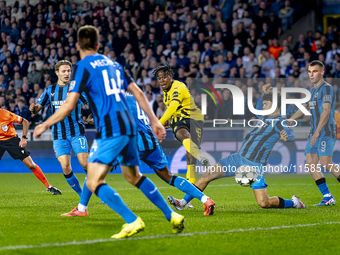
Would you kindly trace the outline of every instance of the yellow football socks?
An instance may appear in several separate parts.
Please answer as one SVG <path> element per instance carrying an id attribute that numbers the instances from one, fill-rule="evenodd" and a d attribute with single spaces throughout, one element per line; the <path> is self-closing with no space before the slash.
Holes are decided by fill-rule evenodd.
<path id="1" fill-rule="evenodd" d="M 192 165 L 187 165 L 187 169 L 186 178 L 190 183 L 194 184 L 196 181 L 197 177 L 196 164 L 190 164 Z"/>
<path id="2" fill-rule="evenodd" d="M 194 157 L 199 160 L 202 158 L 202 154 L 199 149 L 197 145 L 189 138 L 185 139 L 184 139 L 182 143 L 188 153 L 189 153 Z"/>

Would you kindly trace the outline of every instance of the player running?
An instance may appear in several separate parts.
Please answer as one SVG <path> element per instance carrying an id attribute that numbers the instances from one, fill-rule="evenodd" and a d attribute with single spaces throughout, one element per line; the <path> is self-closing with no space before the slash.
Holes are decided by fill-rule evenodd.
<path id="1" fill-rule="evenodd" d="M 234 176 L 236 172 L 228 171 L 224 171 L 232 166 L 236 169 L 243 165 L 248 165 L 254 168 L 259 174 L 254 184 L 250 186 L 253 190 L 256 199 L 259 206 L 263 208 L 306 208 L 305 204 L 301 201 L 299 197 L 294 195 L 291 200 L 280 198 L 282 197 L 269 197 L 262 167 L 266 165 L 269 156 L 276 142 L 281 138 L 286 141 L 293 141 L 295 138 L 294 132 L 282 124 L 284 120 L 280 114 L 281 98 L 278 94 L 278 106 L 274 112 L 267 116 L 259 116 L 261 121 L 258 127 L 254 127 L 244 138 L 239 152 L 222 159 L 214 166 L 208 169 L 205 173 L 195 184 L 199 189 L 203 191 L 211 181 L 220 178 Z M 271 109 L 273 100 L 273 95 L 270 84 L 263 85 L 263 92 L 257 104 L 257 110 L 267 110 Z M 177 210 L 183 210 L 186 204 L 194 198 L 187 193 L 181 201 L 171 196 L 167 196 L 169 201 Z"/>
<path id="2" fill-rule="evenodd" d="M 215 204 L 210 198 L 205 195 L 200 191 L 192 184 L 188 181 L 181 177 L 177 176 L 173 176 L 168 167 L 168 163 L 161 146 L 158 144 L 158 140 L 155 136 L 150 126 L 147 118 L 144 112 L 140 108 L 134 97 L 130 94 L 126 93 L 127 97 L 127 101 L 135 119 L 137 125 L 138 139 L 138 144 L 139 158 L 144 162 L 152 169 L 153 169 L 158 176 L 167 183 L 175 187 L 185 193 L 189 194 L 194 197 L 200 200 L 204 205 L 205 210 L 204 215 L 213 215 L 214 211 Z"/>
<path id="3" fill-rule="evenodd" d="M 14 160 L 20 159 L 25 165 L 28 169 L 32 171 L 37 178 L 44 184 L 48 192 L 54 195 L 60 195 L 62 194 L 60 190 L 50 185 L 48 181 L 39 166 L 35 164 L 31 157 L 29 155 L 31 153 L 26 150 L 27 140 L 27 135 L 29 126 L 29 122 L 21 117 L 4 109 L 0 109 L 0 161 L 6 150 Z M 18 123 L 23 125 L 23 134 L 22 139 L 19 138 L 13 125 L 14 122 Z"/>
<path id="4" fill-rule="evenodd" d="M 183 178 L 178 176 L 173 176 L 168 167 L 168 162 L 158 141 L 149 125 L 148 119 L 143 110 L 141 110 L 133 95 L 127 92 L 126 94 L 127 102 L 130 108 L 137 125 L 137 141 L 139 155 L 139 159 L 146 163 L 150 168 L 154 170 L 157 175 L 168 184 L 173 186 L 185 193 L 187 193 L 196 198 L 200 200 L 204 205 L 205 210 L 204 215 L 213 215 L 214 211 L 215 204 L 210 198 L 205 195 L 200 191 L 192 184 Z M 94 122 L 91 114 L 88 120 L 90 124 L 94 124 Z M 74 213 L 70 211 L 69 216 L 79 216 Z"/>
<path id="5" fill-rule="evenodd" d="M 331 194 L 327 185 L 326 180 L 319 166 L 321 166 L 325 169 L 333 174 L 340 183 L 340 170 L 338 165 L 333 163 L 332 158 L 337 135 L 337 127 L 334 116 L 336 100 L 336 96 L 331 85 L 324 81 L 323 77 L 325 69 L 324 64 L 320 61 L 316 60 L 309 63 L 308 72 L 310 80 L 314 86 L 311 90 L 311 98 L 308 104 L 304 104 L 304 107 L 311 112 L 311 127 L 307 142 L 305 149 L 306 161 L 306 167 L 309 171 L 314 179 L 317 186 L 324 197 L 320 203 L 314 206 L 322 206 L 335 205 L 336 201 L 332 194 Z M 304 115 L 300 109 L 290 118 L 295 120 Z M 320 165 L 318 164 L 320 160 Z"/>
<path id="6" fill-rule="evenodd" d="M 87 187 L 99 197 L 101 201 L 122 216 L 125 222 L 120 233 L 112 236 L 112 238 L 119 238 L 131 236 L 143 230 L 145 225 L 141 218 L 136 216 L 125 204 L 117 192 L 103 182 L 112 165 L 120 164 L 124 177 L 143 192 L 165 215 L 166 219 L 171 222 L 174 233 L 180 233 L 184 228 L 184 217 L 174 212 L 167 204 L 155 185 L 147 178 L 140 173 L 138 168 L 139 162 L 136 137 L 137 127 L 131 115 L 125 96 L 125 90 L 128 89 L 148 116 L 155 134 L 161 140 L 165 138 L 165 129 L 158 121 L 151 109 L 143 93 L 139 88 L 125 73 L 121 65 L 98 53 L 99 30 L 92 26 L 83 26 L 78 31 L 78 38 L 76 46 L 79 51 L 82 60 L 78 62 L 73 73 L 74 81 L 70 92 L 65 102 L 54 115 L 41 125 L 35 128 L 35 136 L 38 137 L 52 125 L 64 119 L 75 107 L 81 94 L 84 90 L 87 95 L 94 118 L 97 134 L 92 146 L 89 156 Z"/>
<path id="7" fill-rule="evenodd" d="M 73 172 L 71 166 L 71 150 L 72 148 L 84 170 L 87 171 L 88 151 L 88 144 L 85 135 L 85 129 L 84 124 L 81 118 L 81 105 L 87 104 L 86 96 L 81 94 L 75 108 L 68 116 L 52 126 L 53 144 L 53 148 L 56 156 L 63 170 L 64 177 L 70 186 L 81 198 L 81 200 L 77 208 L 76 208 L 71 212 L 75 214 L 80 214 L 77 216 L 88 216 L 87 210 L 87 202 L 92 194 L 92 192 L 86 187 L 86 177 L 82 189 L 76 176 Z M 55 72 L 58 77 L 58 82 L 45 89 L 37 104 L 30 104 L 30 110 L 32 113 L 36 114 L 45 107 L 49 106 L 52 115 L 58 110 L 65 101 L 69 92 L 72 64 L 66 60 L 61 60 L 56 63 L 55 68 Z M 70 215 L 61 215 L 65 217 Z"/>
<path id="8" fill-rule="evenodd" d="M 160 66 L 153 70 L 153 73 L 157 78 L 164 93 L 164 102 L 167 107 L 167 109 L 162 117 L 159 121 L 162 124 L 167 128 L 169 127 L 169 123 L 177 140 L 181 141 L 187 152 L 187 172 L 186 177 L 191 183 L 195 183 L 197 176 L 196 168 L 198 159 L 203 166 L 209 166 L 209 161 L 199 150 L 202 138 L 204 117 L 199 108 L 195 105 L 194 101 L 189 92 L 187 86 L 183 83 L 173 79 L 174 73 L 167 62 L 164 66 Z"/>

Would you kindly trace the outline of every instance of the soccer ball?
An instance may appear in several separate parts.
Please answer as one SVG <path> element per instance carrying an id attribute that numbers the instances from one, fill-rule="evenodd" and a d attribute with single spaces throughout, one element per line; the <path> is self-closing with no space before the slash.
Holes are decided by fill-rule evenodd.
<path id="1" fill-rule="evenodd" d="M 257 177 L 257 173 L 255 169 L 252 167 L 248 165 L 242 165 L 236 170 L 235 175 L 235 179 L 238 184 L 244 187 L 247 187 L 251 185 L 255 182 Z"/>

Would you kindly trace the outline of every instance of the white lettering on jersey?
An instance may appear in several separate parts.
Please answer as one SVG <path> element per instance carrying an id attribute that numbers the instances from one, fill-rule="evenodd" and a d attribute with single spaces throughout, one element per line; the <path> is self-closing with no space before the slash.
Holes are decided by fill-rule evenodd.
<path id="1" fill-rule="evenodd" d="M 113 61 L 109 59 L 100 59 L 93 62 L 90 62 L 91 66 L 95 69 L 96 67 L 100 67 L 104 66 L 113 65 Z"/>

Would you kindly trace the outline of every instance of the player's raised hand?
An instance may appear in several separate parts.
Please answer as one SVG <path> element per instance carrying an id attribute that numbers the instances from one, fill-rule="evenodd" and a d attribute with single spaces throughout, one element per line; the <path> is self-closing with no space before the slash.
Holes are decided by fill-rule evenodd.
<path id="1" fill-rule="evenodd" d="M 155 135 L 159 141 L 160 142 L 165 139 L 166 135 L 166 133 L 165 129 L 161 123 L 160 122 L 157 122 L 153 123 L 151 127 Z"/>
<path id="2" fill-rule="evenodd" d="M 29 107 L 29 111 L 33 113 L 34 113 L 35 109 L 35 104 L 32 103 Z"/>
<path id="3" fill-rule="evenodd" d="M 94 123 L 93 114 L 91 113 L 87 118 L 86 120 L 89 124 L 94 125 Z"/>
<path id="4" fill-rule="evenodd" d="M 282 140 L 287 141 L 289 140 L 288 136 L 285 130 L 283 130 L 280 132 L 280 136 Z"/>
<path id="5" fill-rule="evenodd" d="M 268 84 L 266 84 L 262 86 L 263 93 L 264 91 L 265 93 L 270 91 L 272 88 L 270 83 Z"/>
<path id="6" fill-rule="evenodd" d="M 34 130 L 34 138 L 40 138 L 42 133 L 44 133 L 47 129 L 48 128 L 43 122 L 43 124 L 36 126 Z"/>

